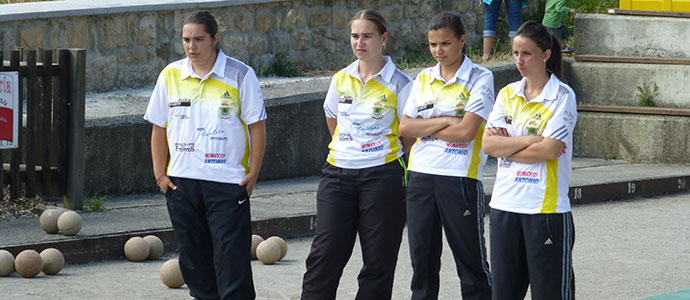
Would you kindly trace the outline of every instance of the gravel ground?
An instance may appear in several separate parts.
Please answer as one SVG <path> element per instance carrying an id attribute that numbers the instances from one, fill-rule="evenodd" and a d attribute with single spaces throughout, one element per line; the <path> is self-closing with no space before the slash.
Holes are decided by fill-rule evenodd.
<path id="1" fill-rule="evenodd" d="M 575 206 L 573 211 L 577 236 L 574 255 L 578 299 L 638 299 L 690 288 L 690 193 Z M 40 275 L 34 279 L 21 279 L 15 271 L 10 277 L 0 278 L 0 299 L 188 299 L 188 288 L 168 289 L 160 282 L 158 272 L 165 259 L 140 263 L 121 261 L 109 261 L 67 266 L 61 273 L 55 276 Z M 289 239 L 289 252 L 284 260 L 275 265 L 265 266 L 254 260 L 253 267 L 258 299 L 298 299 L 305 258 L 308 253 L 311 238 Z M 407 239 L 402 244 L 396 276 L 393 299 L 409 299 L 409 284 L 411 275 Z M 444 252 L 440 299 L 459 299 L 459 282 L 454 272 L 454 267 L 450 251 L 446 248 Z M 339 299 L 353 299 L 356 291 L 356 276 L 361 266 L 361 253 L 356 245 L 354 253 L 344 273 L 338 293 Z"/>

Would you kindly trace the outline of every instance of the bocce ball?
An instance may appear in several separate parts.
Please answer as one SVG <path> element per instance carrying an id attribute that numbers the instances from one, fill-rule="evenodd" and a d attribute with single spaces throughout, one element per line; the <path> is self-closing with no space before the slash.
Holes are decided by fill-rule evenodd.
<path id="1" fill-rule="evenodd" d="M 28 250 L 24 250 L 18 254 L 15 260 L 15 268 L 19 274 L 23 277 L 28 278 L 33 278 L 41 272 L 42 268 L 42 259 L 39 253 L 34 250 L 30 250 L 26 249 Z"/>
<path id="2" fill-rule="evenodd" d="M 272 240 L 266 240 L 261 242 L 257 248 L 256 251 L 257 258 L 264 264 L 268 265 L 273 264 L 279 260 L 281 253 L 281 249 L 278 243 Z"/>
<path id="3" fill-rule="evenodd" d="M 172 288 L 178 288 L 185 284 L 182 275 L 179 265 L 178 259 L 171 259 L 164 263 L 161 267 L 160 272 L 160 276 L 161 280 L 167 287 Z"/>
<path id="4" fill-rule="evenodd" d="M 273 236 L 267 239 L 270 240 L 271 240 L 277 243 L 280 247 L 281 252 L 280 256 L 278 260 L 282 260 L 285 256 L 287 252 L 288 248 L 287 244 L 283 238 L 277 236 Z"/>
<path id="5" fill-rule="evenodd" d="M 2 277 L 6 276 L 10 274 L 14 271 L 14 257 L 9 251 L 5 250 L 0 250 L 0 277 Z"/>
<path id="6" fill-rule="evenodd" d="M 124 248 L 125 256 L 130 260 L 136 262 L 140 262 L 146 260 L 149 254 L 150 250 L 149 244 L 143 238 L 139 237 L 132 237 L 125 243 Z"/>
<path id="7" fill-rule="evenodd" d="M 252 235 L 251 248 L 251 255 L 252 259 L 257 259 L 256 250 L 259 244 L 265 240 L 260 236 L 258 235 Z"/>
<path id="8" fill-rule="evenodd" d="M 163 253 L 164 249 L 164 245 L 161 239 L 158 237 L 154 235 L 149 235 L 143 238 L 148 244 L 149 246 L 149 253 L 147 259 L 151 260 L 155 260 L 161 257 Z"/>
<path id="9" fill-rule="evenodd" d="M 77 234 L 81 230 L 82 226 L 82 222 L 81 218 L 77 212 L 73 211 L 65 211 L 58 217 L 57 226 L 60 232 L 64 234 L 69 236 Z"/>
<path id="10" fill-rule="evenodd" d="M 58 249 L 52 248 L 48 248 L 39 253 L 43 263 L 42 271 L 47 275 L 55 275 L 61 271 L 65 264 L 65 260 L 63 255 Z"/>
<path id="11" fill-rule="evenodd" d="M 53 234 L 58 233 L 59 230 L 57 224 L 59 216 L 65 211 L 61 209 L 48 209 L 43 212 L 40 217 L 39 223 L 41 228 L 47 233 Z"/>

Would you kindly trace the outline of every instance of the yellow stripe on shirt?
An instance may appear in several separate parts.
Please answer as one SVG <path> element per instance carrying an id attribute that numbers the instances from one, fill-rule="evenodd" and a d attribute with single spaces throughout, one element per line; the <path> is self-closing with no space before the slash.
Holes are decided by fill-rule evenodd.
<path id="1" fill-rule="evenodd" d="M 546 185 L 544 199 L 541 212 L 545 214 L 555 213 L 556 211 L 558 196 L 558 159 L 554 159 L 546 161 Z"/>

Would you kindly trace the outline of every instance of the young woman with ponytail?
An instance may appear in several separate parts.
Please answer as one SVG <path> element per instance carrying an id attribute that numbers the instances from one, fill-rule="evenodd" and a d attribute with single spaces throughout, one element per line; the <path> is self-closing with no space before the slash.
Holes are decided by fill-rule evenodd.
<path id="1" fill-rule="evenodd" d="M 571 175 L 572 137 L 577 118 L 575 94 L 570 87 L 559 79 L 561 70 L 562 56 L 559 42 L 540 24 L 530 21 L 523 24 L 518 31 L 513 43 L 513 57 L 522 79 L 503 88 L 498 95 L 483 138 L 483 149 L 487 154 L 499 158 L 498 169 L 491 202 L 490 222 L 492 289 L 492 299 L 497 300 L 523 299 L 530 285 L 532 299 L 575 299 L 574 273 L 572 267 L 572 250 L 575 235 L 568 193 L 568 187 Z"/>

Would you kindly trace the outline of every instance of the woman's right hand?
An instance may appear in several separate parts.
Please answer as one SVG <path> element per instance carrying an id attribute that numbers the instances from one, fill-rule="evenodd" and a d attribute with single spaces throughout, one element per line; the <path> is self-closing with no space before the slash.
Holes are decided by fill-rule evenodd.
<path id="1" fill-rule="evenodd" d="M 157 184 L 163 194 L 166 194 L 168 189 L 171 188 L 172 190 L 176 190 L 177 188 L 177 186 L 173 184 L 169 177 L 166 175 L 165 174 Z"/>

